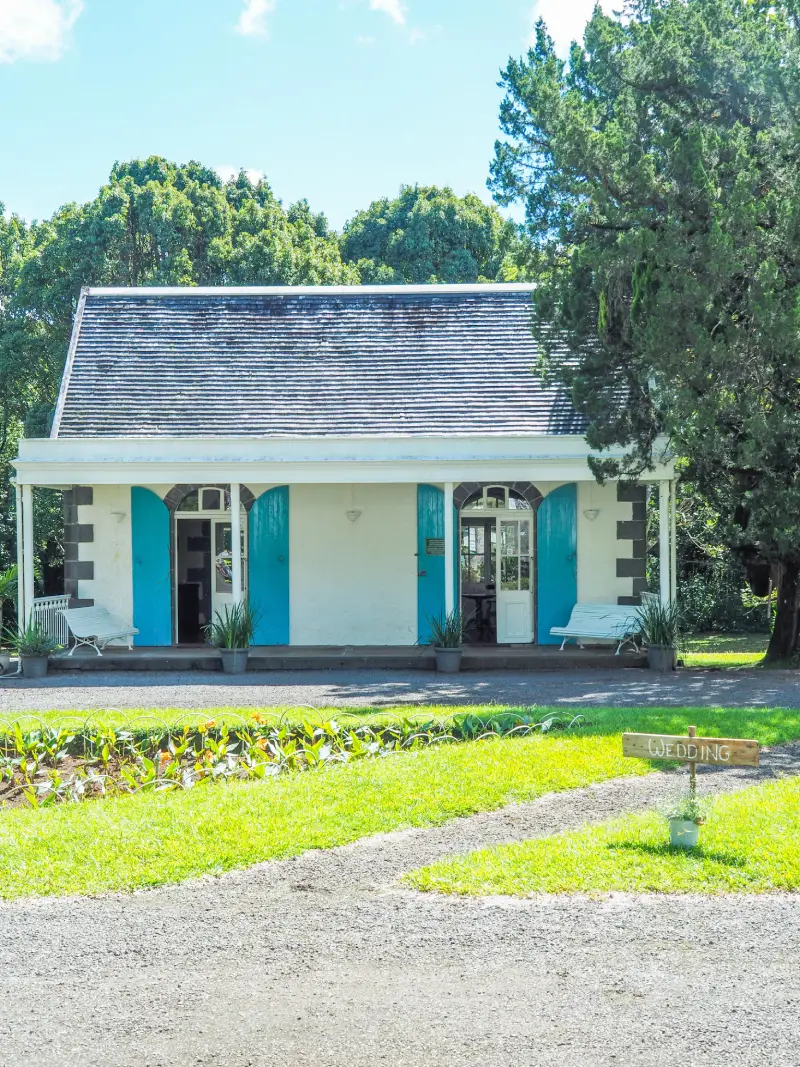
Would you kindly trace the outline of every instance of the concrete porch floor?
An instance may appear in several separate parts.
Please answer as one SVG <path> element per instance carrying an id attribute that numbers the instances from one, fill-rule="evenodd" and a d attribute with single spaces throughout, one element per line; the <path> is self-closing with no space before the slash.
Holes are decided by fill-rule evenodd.
<path id="1" fill-rule="evenodd" d="M 252 646 L 247 671 L 279 671 L 379 669 L 435 671 L 434 650 L 428 646 Z M 608 669 L 646 666 L 646 654 L 623 653 L 617 656 L 612 648 L 567 648 L 561 652 L 558 646 L 471 646 L 464 647 L 462 670 L 469 672 L 500 670 L 572 670 L 586 668 Z M 50 657 L 50 671 L 222 671 L 217 649 L 206 647 L 139 647 L 132 650 L 110 647 L 100 656 L 83 647 L 72 656 L 62 654 Z"/>

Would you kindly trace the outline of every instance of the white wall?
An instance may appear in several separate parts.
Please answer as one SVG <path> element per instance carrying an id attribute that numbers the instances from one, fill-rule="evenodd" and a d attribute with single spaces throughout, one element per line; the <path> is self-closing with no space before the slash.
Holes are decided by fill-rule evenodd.
<path id="1" fill-rule="evenodd" d="M 417 640 L 417 485 L 291 485 L 290 490 L 290 597 L 291 643 L 303 645 L 410 645 Z M 361 510 L 361 516 L 353 523 L 345 515 L 348 510 Z"/>
<path id="2" fill-rule="evenodd" d="M 601 486 L 594 482 L 580 482 L 578 486 L 577 500 L 578 514 L 578 603 L 595 603 L 616 604 L 618 596 L 630 596 L 632 592 L 632 578 L 616 578 L 616 558 L 630 556 L 631 540 L 617 541 L 617 522 L 631 520 L 632 506 L 629 502 L 617 502 L 617 484 L 611 482 Z M 598 516 L 593 520 L 587 519 L 584 511 L 598 509 Z"/>
<path id="3" fill-rule="evenodd" d="M 102 485 L 93 487 L 93 505 L 81 505 L 78 509 L 78 520 L 80 524 L 91 523 L 94 527 L 94 542 L 79 544 L 79 559 L 94 561 L 94 580 L 79 580 L 78 593 L 80 598 L 92 598 L 98 606 L 102 606 L 128 624 L 132 623 L 133 608 L 132 597 L 132 562 L 130 500 L 130 487 L 125 485 Z"/>

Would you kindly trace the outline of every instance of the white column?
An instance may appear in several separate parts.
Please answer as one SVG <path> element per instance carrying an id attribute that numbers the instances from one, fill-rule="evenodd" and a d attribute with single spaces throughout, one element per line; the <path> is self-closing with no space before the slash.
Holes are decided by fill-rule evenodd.
<path id="1" fill-rule="evenodd" d="M 677 548 L 676 525 L 676 479 L 670 481 L 670 595 L 673 602 L 677 600 Z"/>
<path id="2" fill-rule="evenodd" d="M 453 499 L 454 483 L 449 482 L 444 485 L 444 543 L 445 593 L 445 611 L 449 616 L 455 609 L 454 569 L 455 565 L 454 552 L 454 524 Z"/>
<path id="3" fill-rule="evenodd" d="M 232 590 L 234 604 L 242 603 L 241 531 L 240 500 L 240 483 L 231 483 L 230 490 L 231 516 L 232 573 Z"/>
<path id="4" fill-rule="evenodd" d="M 27 626 L 31 614 L 34 596 L 34 561 L 33 538 L 33 514 L 32 485 L 25 484 L 22 488 L 23 544 L 23 556 L 24 614 L 23 626 Z"/>
<path id="5" fill-rule="evenodd" d="M 670 548 L 669 543 L 670 539 L 669 518 L 669 482 L 663 479 L 659 483 L 659 564 L 660 586 L 659 591 L 662 602 L 666 604 L 670 598 Z"/>
<path id="6" fill-rule="evenodd" d="M 16 496 L 16 538 L 17 560 L 17 613 L 18 623 L 21 628 L 26 612 L 24 578 L 24 535 L 22 493 L 22 488 L 18 483 L 15 488 Z"/>

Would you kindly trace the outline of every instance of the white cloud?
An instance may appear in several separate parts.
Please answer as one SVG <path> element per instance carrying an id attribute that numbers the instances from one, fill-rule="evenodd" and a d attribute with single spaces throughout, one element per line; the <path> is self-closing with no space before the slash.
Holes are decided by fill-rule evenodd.
<path id="1" fill-rule="evenodd" d="M 405 25 L 406 19 L 406 9 L 401 0 L 370 0 L 370 9 L 374 11 L 379 11 L 385 13 L 392 21 L 401 26 Z"/>
<path id="2" fill-rule="evenodd" d="M 585 26 L 591 17 L 596 0 L 537 0 L 531 13 L 531 20 L 534 25 L 540 17 L 544 19 L 549 34 L 553 39 L 557 53 L 564 58 L 568 55 L 570 45 L 573 40 L 582 41 Z M 614 5 L 601 2 L 600 7 L 607 11 L 611 10 Z"/>
<path id="3" fill-rule="evenodd" d="M 83 9 L 83 0 L 0 0 L 0 62 L 13 62 L 19 59 L 56 60 L 61 56 L 67 44 L 69 32 Z"/>
<path id="4" fill-rule="evenodd" d="M 409 44 L 413 46 L 419 43 L 425 42 L 427 39 L 427 34 L 421 28 L 413 28 L 409 34 Z"/>
<path id="5" fill-rule="evenodd" d="M 244 7 L 236 26 L 236 31 L 242 35 L 268 37 L 267 17 L 275 8 L 277 0 L 245 0 Z"/>
<path id="6" fill-rule="evenodd" d="M 214 168 L 216 172 L 222 181 L 226 182 L 237 177 L 241 168 L 235 167 L 231 165 L 219 165 Z M 256 185 L 259 181 L 265 177 L 264 172 L 253 168 L 244 168 L 246 176 L 252 185 Z"/>
<path id="7" fill-rule="evenodd" d="M 360 35 L 355 38 L 356 43 L 364 47 L 370 47 L 374 46 L 376 42 L 376 38 L 373 36 L 362 36 Z"/>

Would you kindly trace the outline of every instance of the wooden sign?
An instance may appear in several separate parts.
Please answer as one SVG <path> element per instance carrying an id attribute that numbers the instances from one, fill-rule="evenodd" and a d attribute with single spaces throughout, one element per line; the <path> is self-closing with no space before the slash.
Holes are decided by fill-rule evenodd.
<path id="1" fill-rule="evenodd" d="M 726 766 L 746 766 L 757 767 L 759 763 L 759 742 L 752 740 L 694 737 L 694 730 L 690 727 L 690 736 L 635 733 L 623 733 L 623 756 L 647 759 L 658 759 Z"/>

